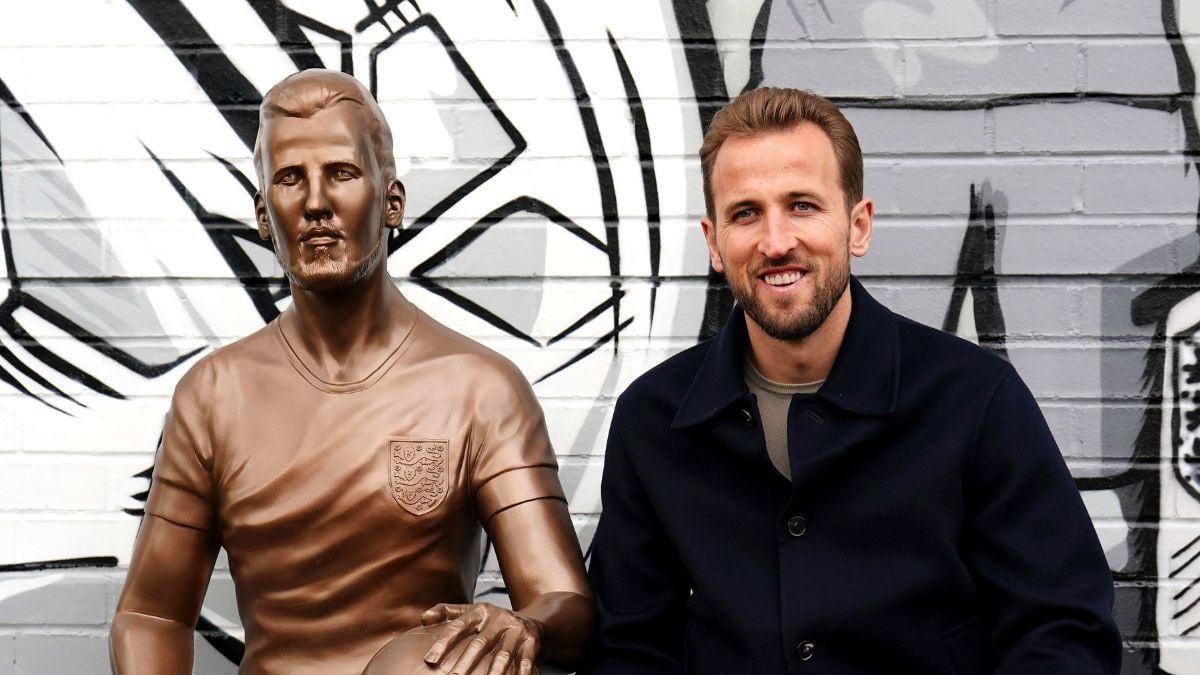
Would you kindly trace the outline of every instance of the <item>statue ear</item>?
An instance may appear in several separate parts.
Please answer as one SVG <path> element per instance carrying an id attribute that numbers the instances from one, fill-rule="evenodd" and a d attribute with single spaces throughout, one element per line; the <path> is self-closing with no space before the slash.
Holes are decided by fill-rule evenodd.
<path id="1" fill-rule="evenodd" d="M 405 188 L 399 180 L 395 179 L 391 179 L 387 187 L 385 221 L 386 226 L 390 228 L 399 228 L 402 223 L 406 198 Z"/>
<path id="2" fill-rule="evenodd" d="M 262 196 L 261 192 L 256 192 L 254 198 L 255 217 L 260 238 L 267 241 L 271 240 L 271 236 L 267 211 L 264 198 Z"/>

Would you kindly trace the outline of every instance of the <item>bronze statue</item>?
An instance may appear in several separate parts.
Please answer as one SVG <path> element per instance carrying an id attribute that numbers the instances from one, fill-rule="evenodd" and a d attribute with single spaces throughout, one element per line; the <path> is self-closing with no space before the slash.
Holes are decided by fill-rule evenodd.
<path id="1" fill-rule="evenodd" d="M 594 626 L 594 606 L 539 404 L 527 382 L 508 360 L 439 324 L 405 299 L 386 274 L 386 228 L 401 227 L 406 191 L 396 178 L 389 126 L 369 92 L 354 78 L 334 71 L 307 70 L 285 78 L 263 98 L 255 159 L 261 189 L 254 202 L 260 236 L 271 240 L 291 287 L 293 304 L 268 326 L 199 360 L 179 382 L 167 417 L 148 501 L 110 636 L 111 662 L 116 673 L 187 673 L 192 669 L 194 628 L 218 550 L 225 547 L 247 641 L 240 673 L 360 673 L 379 652 L 370 672 L 406 675 L 410 672 L 529 674 L 538 658 L 567 667 L 580 658 Z M 480 557 L 481 526 L 493 540 L 515 611 L 471 601 Z M 414 643 L 426 648 L 420 670 L 398 665 Z"/>

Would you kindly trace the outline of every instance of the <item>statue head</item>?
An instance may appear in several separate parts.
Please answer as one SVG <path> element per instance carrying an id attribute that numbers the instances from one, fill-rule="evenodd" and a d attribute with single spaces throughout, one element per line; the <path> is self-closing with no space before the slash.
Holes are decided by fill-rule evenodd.
<path id="1" fill-rule="evenodd" d="M 385 227 L 400 227 L 405 199 L 404 188 L 396 178 L 391 131 L 376 101 L 360 82 L 338 71 L 311 69 L 286 77 L 266 94 L 260 108 L 260 124 L 254 155 L 260 190 L 255 199 L 256 219 L 261 237 L 272 241 L 283 269 L 294 286 L 309 291 L 334 291 L 344 289 L 381 270 L 386 253 Z"/>

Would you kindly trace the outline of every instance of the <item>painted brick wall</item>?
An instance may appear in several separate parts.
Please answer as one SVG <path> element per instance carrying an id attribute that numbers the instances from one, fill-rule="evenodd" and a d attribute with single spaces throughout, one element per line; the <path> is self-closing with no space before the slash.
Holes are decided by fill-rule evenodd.
<path id="1" fill-rule="evenodd" d="M 406 294 L 438 319 L 510 356 L 531 379 L 544 406 L 578 532 L 587 547 L 600 509 L 598 486 L 611 401 L 642 370 L 712 331 L 728 309 L 728 296 L 710 281 L 697 221 L 702 207 L 695 154 L 704 124 L 729 96 L 758 84 L 809 87 L 838 101 L 858 130 L 867 158 L 867 189 L 879 208 L 872 252 L 854 268 L 872 291 L 897 311 L 1004 351 L 1034 391 L 1084 496 L 1118 582 L 1117 614 L 1128 644 L 1125 673 L 1200 673 L 1200 377 L 1200 335 L 1196 75 L 1200 51 L 1200 5 L 1189 0 L 621 0 L 599 3 L 540 0 L 481 1 L 65 0 L 0 4 L 0 303 L 0 674 L 106 672 L 105 636 L 138 522 L 157 436 L 173 385 L 200 354 L 263 326 L 288 304 L 276 262 L 250 227 L 256 102 L 271 84 L 299 67 L 322 66 L 348 70 L 370 84 L 391 120 L 410 203 L 404 229 L 390 243 L 389 268 Z M 241 635 L 227 571 L 219 563 L 197 638 L 197 673 L 233 673 Z M 480 595 L 498 601 L 502 583 L 492 563 L 481 572 Z"/>

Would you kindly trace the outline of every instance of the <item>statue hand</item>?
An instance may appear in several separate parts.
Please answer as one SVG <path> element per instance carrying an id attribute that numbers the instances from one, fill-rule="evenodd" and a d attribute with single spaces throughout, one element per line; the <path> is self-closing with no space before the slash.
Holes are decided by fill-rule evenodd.
<path id="1" fill-rule="evenodd" d="M 459 642 L 469 638 L 470 644 L 452 664 L 449 660 L 438 669 L 439 674 L 467 675 L 478 664 L 490 657 L 490 665 L 486 675 L 535 675 L 534 661 L 540 653 L 543 630 L 541 623 L 505 609 L 486 603 L 464 604 L 439 604 L 423 613 L 420 618 L 421 624 L 427 626 L 438 624 L 439 632 L 423 660 L 431 666 L 437 666 L 444 656 Z"/>

